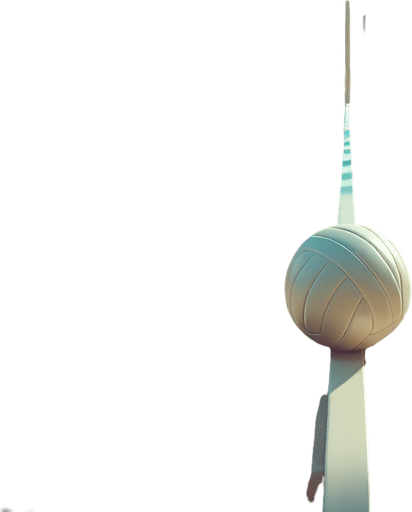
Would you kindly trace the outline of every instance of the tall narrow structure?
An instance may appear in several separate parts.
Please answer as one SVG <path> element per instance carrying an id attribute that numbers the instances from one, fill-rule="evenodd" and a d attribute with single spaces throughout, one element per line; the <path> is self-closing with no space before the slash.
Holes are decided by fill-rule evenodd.
<path id="1" fill-rule="evenodd" d="M 354 208 L 353 195 L 351 151 L 349 120 L 350 98 L 351 73 L 350 71 L 350 8 L 349 3 L 347 0 L 345 15 L 345 103 L 344 126 L 344 146 L 342 170 L 342 178 L 340 195 L 338 224 L 354 224 Z"/>
<path id="2" fill-rule="evenodd" d="M 318 231 L 303 243 L 293 257 L 286 275 L 285 291 L 288 310 L 295 323 L 306 336 L 331 350 L 330 373 L 326 413 L 318 414 L 318 418 L 327 417 L 327 423 L 318 437 L 325 445 L 316 450 L 316 472 L 324 477 L 324 512 L 369 512 L 369 486 L 366 429 L 364 386 L 365 351 L 392 332 L 402 320 L 408 308 L 410 296 L 410 283 L 406 267 L 398 251 L 390 241 L 374 230 L 355 224 L 354 213 L 351 152 L 349 124 L 350 89 L 350 21 L 349 0 L 345 6 L 345 94 L 344 147 L 338 221 L 337 225 Z"/>

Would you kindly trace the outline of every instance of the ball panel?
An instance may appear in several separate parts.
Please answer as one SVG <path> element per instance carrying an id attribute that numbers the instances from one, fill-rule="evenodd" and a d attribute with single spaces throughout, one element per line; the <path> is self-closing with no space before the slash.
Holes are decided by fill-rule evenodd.
<path id="1" fill-rule="evenodd" d="M 293 286 L 291 298 L 291 305 L 292 317 L 297 325 L 302 329 L 304 329 L 303 317 L 305 300 L 310 288 L 320 272 L 328 263 L 328 259 L 319 254 L 315 254 L 306 264 L 303 269 L 298 275 Z"/>
<path id="2" fill-rule="evenodd" d="M 329 303 L 324 316 L 320 338 L 324 341 L 328 340 L 328 346 L 336 344 L 344 335 L 347 330 L 359 304 L 363 298 L 360 292 L 350 279 L 346 278 L 339 287 Z"/>
<path id="3" fill-rule="evenodd" d="M 402 306 L 403 316 L 405 315 L 408 309 L 410 300 L 410 282 L 408 272 L 405 264 L 399 252 L 393 244 L 383 235 L 369 228 L 365 228 L 374 233 L 382 239 L 386 245 L 391 251 L 400 274 L 401 281 L 402 299 Z"/>
<path id="4" fill-rule="evenodd" d="M 330 262 L 321 272 L 315 280 L 307 295 L 304 307 L 304 326 L 306 330 L 311 333 L 320 334 L 325 311 L 330 301 L 340 285 L 347 276 L 334 263 Z"/>
<path id="5" fill-rule="evenodd" d="M 368 303 L 371 309 L 374 322 L 374 328 L 375 332 L 384 328 L 392 322 L 392 311 L 387 297 L 382 287 L 374 275 L 366 265 L 350 251 L 337 242 L 328 238 L 317 235 L 310 238 L 301 245 L 302 249 L 317 252 L 323 255 L 338 266 L 356 285 L 359 290 Z"/>
<path id="6" fill-rule="evenodd" d="M 291 298 L 293 286 L 297 277 L 303 268 L 306 264 L 316 253 L 309 251 L 302 251 L 298 250 L 291 262 L 288 269 L 286 277 L 285 286 L 285 290 L 287 306 L 290 314 L 292 315 L 291 310 Z"/>
<path id="7" fill-rule="evenodd" d="M 366 241 L 379 253 L 391 270 L 392 274 L 400 287 L 400 276 L 395 262 L 395 258 L 385 242 L 385 238 L 389 239 L 383 236 L 378 230 L 370 228 L 361 224 L 355 224 L 351 225 L 345 225 L 343 226 L 337 225 L 332 228 L 335 232 L 346 231 L 358 236 Z"/>
<path id="8" fill-rule="evenodd" d="M 361 344 L 356 347 L 356 350 L 366 349 L 372 346 L 387 336 L 396 329 L 396 327 L 400 324 L 403 319 L 403 316 L 396 321 L 382 330 L 378 332 L 369 335 Z"/>
<path id="9" fill-rule="evenodd" d="M 373 324 L 371 311 L 364 298 L 362 299 L 359 304 L 346 332 L 339 342 L 332 346 L 334 350 L 351 350 L 356 349 L 360 342 L 360 340 L 364 340 L 371 332 Z"/>
<path id="10" fill-rule="evenodd" d="M 376 229 L 373 229 L 367 226 L 363 226 L 361 235 L 372 244 L 381 255 L 384 259 L 390 268 L 393 275 L 397 282 L 399 287 L 401 286 L 401 278 L 398 267 L 397 262 L 399 258 L 399 249 L 393 243 L 393 247 L 387 242 L 391 242 L 390 238 L 389 238 L 382 233 Z M 393 250 L 395 247 L 395 251 Z"/>
<path id="11" fill-rule="evenodd" d="M 390 323 L 391 323 L 402 315 L 402 305 L 400 289 L 397 281 L 390 268 L 379 252 L 365 240 L 356 234 L 352 233 L 332 227 L 321 231 L 319 236 L 324 236 L 333 240 L 341 244 L 359 258 L 374 276 L 381 286 L 389 302 L 392 311 Z"/>

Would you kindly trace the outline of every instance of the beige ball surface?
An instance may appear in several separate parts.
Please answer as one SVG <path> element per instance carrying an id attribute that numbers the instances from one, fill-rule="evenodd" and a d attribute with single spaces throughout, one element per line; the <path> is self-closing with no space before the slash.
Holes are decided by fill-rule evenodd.
<path id="1" fill-rule="evenodd" d="M 292 318 L 301 331 L 317 343 L 330 347 L 334 350 L 360 350 L 370 347 L 392 332 L 401 322 L 409 306 L 410 294 L 410 282 L 406 267 L 399 253 L 392 243 L 382 235 L 371 229 L 354 224 L 342 224 L 319 231 L 305 241 L 294 255 L 287 272 L 285 287 L 287 307 Z"/>

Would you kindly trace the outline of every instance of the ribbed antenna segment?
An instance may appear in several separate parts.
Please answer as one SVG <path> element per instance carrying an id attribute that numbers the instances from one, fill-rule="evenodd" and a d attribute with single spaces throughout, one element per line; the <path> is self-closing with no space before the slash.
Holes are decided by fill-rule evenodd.
<path id="1" fill-rule="evenodd" d="M 350 127 L 350 102 L 345 105 L 345 111 L 343 127 L 343 143 L 342 164 L 340 182 L 337 223 L 339 224 L 357 224 L 356 217 L 355 194 L 355 187 L 352 164 L 352 147 Z"/>

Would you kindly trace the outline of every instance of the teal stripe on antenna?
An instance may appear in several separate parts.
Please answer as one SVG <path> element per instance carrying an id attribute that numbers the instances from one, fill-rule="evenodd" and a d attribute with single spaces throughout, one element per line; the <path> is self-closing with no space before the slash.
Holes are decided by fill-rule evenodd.
<path id="1" fill-rule="evenodd" d="M 357 224 L 356 217 L 355 194 L 355 184 L 353 175 L 352 158 L 352 147 L 350 125 L 350 103 L 346 103 L 345 108 L 344 117 L 342 122 L 343 140 L 342 165 L 341 169 L 338 207 L 337 224 Z"/>

